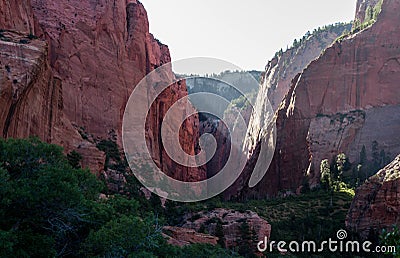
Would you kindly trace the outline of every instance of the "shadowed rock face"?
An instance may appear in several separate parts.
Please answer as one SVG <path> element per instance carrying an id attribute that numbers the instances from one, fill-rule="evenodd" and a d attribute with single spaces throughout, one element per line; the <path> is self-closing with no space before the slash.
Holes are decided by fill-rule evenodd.
<path id="1" fill-rule="evenodd" d="M 400 92 L 398 88 L 400 65 L 400 44 L 399 37 L 400 31 L 398 26 L 400 18 L 398 14 L 400 2 L 392 0 L 385 0 L 377 22 L 370 27 L 340 42 L 335 43 L 324 51 L 324 53 L 292 81 L 292 85 L 276 114 L 277 132 L 277 145 L 272 163 L 266 175 L 259 185 L 252 189 L 246 188 L 246 181 L 258 157 L 258 150 L 256 145 L 244 173 L 245 178 L 240 179 L 242 183 L 238 186 L 240 197 L 251 197 L 276 196 L 279 192 L 298 191 L 306 177 L 312 186 L 319 182 L 319 166 L 321 159 L 332 159 L 337 153 L 344 152 L 349 156 L 351 162 L 359 162 L 358 158 L 363 145 L 368 146 L 375 140 L 383 147 L 386 153 L 400 153 L 400 139 L 397 133 L 400 128 Z"/>
<path id="2" fill-rule="evenodd" d="M 36 135 L 48 142 L 60 144 L 69 152 L 74 149 L 84 155 L 83 165 L 90 167 L 93 172 L 99 173 L 104 168 L 104 154 L 96 149 L 94 144 L 97 140 L 111 138 L 121 144 L 121 125 L 126 103 L 136 84 L 148 73 L 171 60 L 168 47 L 162 44 L 150 34 L 146 11 L 139 1 L 116 0 L 85 1 L 71 0 L 19 0 L 17 1 L 0 1 L 0 28 L 15 31 L 11 41 L 19 41 L 15 44 L 7 42 L 0 36 L 1 50 L 1 107 L 0 124 L 4 137 L 25 137 Z M 205 177 L 205 171 L 182 172 L 170 159 L 162 158 L 165 154 L 159 140 L 161 123 L 166 111 L 177 99 L 187 95 L 185 83 L 171 85 L 153 104 L 148 102 L 146 107 L 151 106 L 147 127 L 153 129 L 148 132 L 147 138 L 151 145 L 152 156 L 169 174 L 180 173 L 179 178 L 194 180 Z M 181 131 L 183 149 L 190 154 L 195 154 L 198 136 L 198 118 L 194 117 L 185 123 Z M 41 38 L 36 40 L 31 36 L 23 45 L 18 42 L 29 34 L 34 34 Z M 159 80 L 171 78 L 174 76 L 170 68 Z M 82 131 L 89 136 L 88 140 L 81 138 Z"/>
<path id="3" fill-rule="evenodd" d="M 30 40 L 26 35 L 14 32 L 1 32 L 2 37 L 0 42 L 1 48 L 0 58 L 1 66 L 1 113 L 0 118 L 1 122 L 0 127 L 3 137 L 26 137 L 32 134 L 37 134 L 47 141 L 51 140 L 53 134 L 51 130 L 48 126 L 53 124 L 51 111 L 54 111 L 54 120 L 57 120 L 57 112 L 62 105 L 62 100 L 60 97 L 61 86 L 60 81 L 55 78 L 47 61 L 47 45 L 44 41 L 37 39 Z M 37 106 L 29 106 L 29 102 L 35 99 L 39 100 Z"/>
<path id="4" fill-rule="evenodd" d="M 215 154 L 212 158 L 207 164 L 207 178 L 211 178 L 220 172 L 225 165 L 228 160 L 229 155 L 231 146 L 229 130 L 223 121 L 218 119 L 209 118 L 204 121 L 200 121 L 200 134 L 206 133 L 211 134 L 215 137 L 217 145 Z"/>
<path id="5" fill-rule="evenodd" d="M 375 175 L 368 179 L 367 182 L 357 189 L 355 197 L 353 201 L 346 219 L 346 225 L 349 229 L 359 233 L 361 237 L 366 238 L 372 234 L 378 233 L 385 228 L 390 229 L 394 224 L 398 225 L 400 220 L 400 200 L 399 196 L 400 192 L 400 155 L 395 160 Z"/>

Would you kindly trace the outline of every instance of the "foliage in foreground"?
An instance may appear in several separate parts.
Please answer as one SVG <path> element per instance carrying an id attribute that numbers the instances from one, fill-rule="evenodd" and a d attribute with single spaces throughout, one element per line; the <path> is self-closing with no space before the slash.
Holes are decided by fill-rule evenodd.
<path id="1" fill-rule="evenodd" d="M 393 226 L 392 230 L 383 230 L 383 231 L 380 237 L 381 243 L 386 246 L 392 246 L 396 247 L 396 251 L 393 253 L 388 253 L 386 254 L 391 255 L 394 257 L 400 257 L 400 231 L 398 227 L 397 226 Z"/>
<path id="2" fill-rule="evenodd" d="M 235 252 L 218 247 L 200 244 L 179 248 L 167 244 L 161 233 L 162 224 L 178 225 L 184 214 L 217 208 L 228 208 L 243 212 L 247 210 L 255 211 L 273 226 L 271 240 L 282 240 L 286 241 L 307 239 L 318 241 L 334 237 L 337 231 L 344 228 L 344 220 L 354 194 L 341 184 L 332 191 L 321 189 L 308 192 L 300 196 L 294 196 L 283 199 L 247 201 L 243 203 L 235 202 L 225 202 L 218 198 L 195 204 L 179 204 L 168 201 L 164 210 L 158 198 L 146 200 L 135 191 L 138 187 L 131 185 L 131 198 L 117 194 L 105 199 L 99 199 L 100 193 L 105 190 L 104 184 L 88 171 L 77 168 L 77 155 L 64 156 L 60 147 L 43 143 L 36 139 L 22 140 L 0 140 L 0 257 L 133 257 L 240 257 Z M 381 243 L 399 246 L 398 229 L 382 235 Z M 339 160 L 338 172 L 342 171 L 340 164 L 345 164 L 345 158 Z M 309 257 L 310 254 L 301 254 L 296 257 Z M 247 250 L 236 250 L 245 255 Z M 277 253 L 267 257 L 280 257 Z M 324 254 L 326 258 L 333 254 Z M 327 169 L 329 164 L 324 164 Z"/>
<path id="3" fill-rule="evenodd" d="M 36 139 L 32 138 L 28 140 L 0 140 L 0 257 L 57 257 L 61 256 L 76 257 L 185 257 L 188 253 L 194 257 L 229 257 L 229 252 L 221 248 L 202 245 L 193 245 L 182 249 L 168 245 L 161 234 L 161 227 L 162 219 L 152 213 L 152 209 L 143 209 L 140 205 L 141 201 L 116 195 L 104 200 L 99 198 L 100 192 L 105 186 L 88 171 L 74 168 L 63 154 L 60 147 L 43 143 Z"/>

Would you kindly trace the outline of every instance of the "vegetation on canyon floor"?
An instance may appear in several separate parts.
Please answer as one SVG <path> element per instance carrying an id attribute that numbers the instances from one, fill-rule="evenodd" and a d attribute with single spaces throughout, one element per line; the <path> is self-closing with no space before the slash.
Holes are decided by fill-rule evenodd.
<path id="1" fill-rule="evenodd" d="M 61 147 L 44 143 L 34 138 L 27 140 L 0 140 L 0 257 L 57 257 L 61 256 L 76 257 L 186 257 L 187 253 L 194 257 L 199 254 L 209 257 L 224 257 L 235 256 L 229 251 L 221 248 L 204 245 L 194 245 L 183 248 L 179 248 L 168 245 L 161 234 L 161 225 L 165 224 L 164 218 L 156 213 L 151 204 L 139 195 L 129 197 L 117 194 L 106 198 L 99 198 L 100 193 L 105 191 L 105 185 L 87 170 L 74 168 L 77 155 L 72 155 L 73 165 L 69 164 L 68 159 L 63 155 Z M 147 202 L 147 206 L 142 205 Z"/>
<path id="2" fill-rule="evenodd" d="M 163 225 L 179 225 L 184 215 L 217 208 L 229 208 L 240 212 L 255 211 L 272 225 L 271 239 L 287 241 L 309 239 L 316 241 L 322 241 L 334 236 L 337 230 L 344 228 L 344 221 L 354 193 L 341 184 L 333 191 L 323 188 L 307 191 L 303 195 L 271 200 L 251 200 L 244 202 L 226 202 L 218 197 L 204 202 L 192 204 L 183 204 L 167 201 L 165 209 L 161 205 L 160 199 L 154 195 L 148 201 L 139 190 L 139 185 L 133 176 L 126 175 L 128 183 L 125 194 L 110 193 L 103 181 L 99 180 L 87 170 L 80 169 L 76 163 L 80 158 L 76 152 L 64 157 L 61 147 L 44 143 L 34 138 L 26 140 L 0 140 L 0 257 L 52 257 L 57 256 L 84 257 L 189 257 L 253 257 L 252 250 L 241 244 L 234 250 L 228 250 L 219 245 L 215 246 L 200 244 L 180 248 L 169 245 L 162 236 L 161 229 Z M 121 170 L 126 168 L 122 159 L 116 155 L 116 146 L 108 141 L 103 141 L 97 145 L 104 150 L 110 159 L 108 165 Z M 397 243 L 399 234 L 388 232 L 380 238 L 384 242 Z M 243 243 L 252 243 L 251 234 L 244 223 L 241 228 L 243 235 Z M 224 237 L 221 230 L 217 231 L 220 238 Z M 102 192 L 110 195 L 99 198 Z"/>

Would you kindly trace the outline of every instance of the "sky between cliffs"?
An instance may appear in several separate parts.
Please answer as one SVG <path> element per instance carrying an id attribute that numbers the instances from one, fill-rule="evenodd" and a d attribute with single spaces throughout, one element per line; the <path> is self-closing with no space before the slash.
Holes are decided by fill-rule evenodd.
<path id="1" fill-rule="evenodd" d="M 268 60 L 282 47 L 284 51 L 288 45 L 290 46 L 295 38 L 301 38 L 307 31 L 311 31 L 317 27 L 334 23 L 351 21 L 355 16 L 356 0 L 217 0 L 141 0 L 149 14 L 150 30 L 160 41 L 169 46 L 173 61 L 185 58 L 196 57 L 211 57 L 225 60 L 248 70 L 263 70 Z M 175 70 L 179 73 L 187 73 L 191 71 Z"/>

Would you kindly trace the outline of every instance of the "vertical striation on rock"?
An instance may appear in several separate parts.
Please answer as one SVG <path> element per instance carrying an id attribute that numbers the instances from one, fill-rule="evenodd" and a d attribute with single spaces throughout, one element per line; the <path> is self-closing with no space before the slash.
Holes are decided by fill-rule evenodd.
<path id="1" fill-rule="evenodd" d="M 27 137 L 31 135 L 36 135 L 46 141 L 51 141 L 54 136 L 52 129 L 58 119 L 58 111 L 62 109 L 61 84 L 59 80 L 53 76 L 52 72 L 47 60 L 47 45 L 44 41 L 37 39 L 30 40 L 26 35 L 14 32 L 3 32 L 0 40 L 1 50 L 0 56 L 1 86 L 1 102 L 0 128 L 3 137 Z M 30 105 L 36 101 L 37 105 Z"/>
<path id="2" fill-rule="evenodd" d="M 122 119 L 128 99 L 135 86 L 146 74 L 171 61 L 168 47 L 157 40 L 150 34 L 146 10 L 139 1 L 115 0 L 84 1 L 76 0 L 19 0 L 17 1 L 0 1 L 0 28 L 23 33 L 27 39 L 17 35 L 15 40 L 24 39 L 20 42 L 6 42 L 1 35 L 2 52 L 1 69 L 1 98 L 0 103 L 2 107 L 0 122 L 4 137 L 27 137 L 33 135 L 39 136 L 43 140 L 64 146 L 67 152 L 76 150 L 83 155 L 83 165 L 89 167 L 95 174 L 104 169 L 104 154 L 96 149 L 95 143 L 102 139 L 114 139 L 121 145 L 121 135 Z M 148 117 L 158 116 L 147 125 L 151 130 L 147 138 L 151 145 L 154 160 L 161 161 L 161 167 L 169 174 L 179 173 L 181 178 L 191 180 L 205 179 L 205 170 L 200 170 L 182 172 L 167 156 L 159 142 L 160 123 L 169 107 L 178 99 L 187 95 L 186 85 L 182 82 L 170 86 L 166 92 L 162 93 L 153 105 Z M 182 132 L 184 150 L 193 155 L 197 151 L 198 129 L 198 117 L 193 117 L 185 122 Z M 174 76 L 171 68 L 163 75 L 165 80 Z M 35 40 L 31 34 L 35 34 L 42 38 Z"/>
<path id="3" fill-rule="evenodd" d="M 40 34 L 40 29 L 36 20 L 35 20 L 30 0 L 12 0 L 14 1 L 6 0 L 0 0 L 0 29 L 7 30 L 14 30 L 26 34 L 36 35 Z"/>

